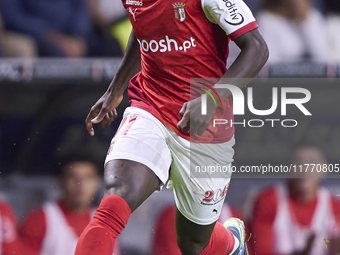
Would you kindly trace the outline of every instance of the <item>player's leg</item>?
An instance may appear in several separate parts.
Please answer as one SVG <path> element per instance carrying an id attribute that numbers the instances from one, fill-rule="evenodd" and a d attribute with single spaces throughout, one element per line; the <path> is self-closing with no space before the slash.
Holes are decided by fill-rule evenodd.
<path id="1" fill-rule="evenodd" d="M 174 182 L 174 191 L 177 209 L 176 218 L 176 223 L 177 243 L 183 255 L 226 255 L 231 254 L 238 249 L 240 242 L 234 237 L 233 233 L 218 222 L 216 223 L 222 208 L 229 180 L 227 179 L 216 179 L 214 188 L 214 180 L 208 179 L 198 180 L 187 178 L 182 175 L 185 185 L 176 184 L 175 182 L 178 177 L 175 171 L 171 171 L 171 178 Z M 205 182 L 211 183 L 207 186 Z M 208 188 L 205 186 L 212 187 Z"/>
<path id="2" fill-rule="evenodd" d="M 245 228 L 243 222 L 236 218 L 229 218 L 223 225 L 218 222 L 207 225 L 201 225 L 194 223 L 185 217 L 177 210 L 176 215 L 176 222 L 177 242 L 183 255 L 197 255 L 195 254 L 204 255 L 248 255 L 247 248 L 245 242 Z"/>
<path id="3" fill-rule="evenodd" d="M 175 223 L 176 221 L 177 242 L 183 255 L 200 254 L 209 243 L 210 237 L 214 229 L 215 223 L 210 224 L 205 226 L 196 224 L 190 221 L 186 218 L 176 209 L 176 218 Z"/>
<path id="4" fill-rule="evenodd" d="M 161 184 L 161 182 L 152 170 L 151 170 L 146 166 L 140 163 L 133 161 L 121 159 L 115 159 L 107 163 L 105 167 L 104 177 L 105 191 L 106 189 L 105 195 L 116 195 L 124 199 L 129 206 L 132 212 L 140 206 L 154 191 L 158 189 Z"/>
<path id="5" fill-rule="evenodd" d="M 225 255 L 232 254 L 237 248 L 239 244 L 234 241 L 238 242 L 230 231 L 226 229 L 223 225 L 218 222 L 207 225 L 200 225 L 195 223 L 191 221 L 185 217 L 177 210 L 176 215 L 176 221 L 177 243 L 180 248 L 183 255 L 196 255 L 200 254 L 203 255 L 209 254 L 220 255 Z"/>
<path id="6" fill-rule="evenodd" d="M 174 140 L 170 144 L 173 160 L 172 165 L 170 186 L 174 187 L 174 193 L 178 212 L 176 216 L 177 235 L 179 247 L 184 255 L 208 255 L 248 254 L 238 250 L 244 243 L 244 227 L 240 226 L 238 221 L 233 222 L 225 227 L 219 223 L 215 223 L 219 217 L 226 195 L 230 180 L 230 172 L 211 173 L 205 170 L 210 166 L 214 167 L 218 165 L 222 167 L 230 166 L 234 152 L 232 148 L 234 144 L 234 138 L 228 142 L 219 144 L 204 144 L 192 143 L 174 134 L 171 136 Z M 199 169 L 203 169 L 203 172 L 195 171 Z M 229 230 L 234 230 L 235 234 Z"/>
<path id="7" fill-rule="evenodd" d="M 157 176 L 147 167 L 140 163 L 128 160 L 120 159 L 115 159 L 107 163 L 105 167 L 104 182 L 105 182 L 106 194 L 98 208 L 92 220 L 83 232 L 78 242 L 75 254 L 88 255 L 92 254 L 111 255 L 113 252 L 115 243 L 117 236 L 121 233 L 127 222 L 131 213 L 148 197 L 159 187 L 160 182 Z"/>
<path id="8" fill-rule="evenodd" d="M 161 129 L 162 126 L 156 118 L 140 109 L 130 107 L 125 111 L 123 120 L 115 136 L 112 140 L 106 161 L 104 177 L 105 187 L 107 191 L 92 220 L 82 234 L 78 242 L 75 254 L 80 255 L 100 254 L 101 255 L 112 255 L 115 240 L 125 226 L 131 213 L 149 196 L 159 187 L 161 183 L 165 183 L 168 178 L 169 169 L 171 161 L 171 155 Z"/>

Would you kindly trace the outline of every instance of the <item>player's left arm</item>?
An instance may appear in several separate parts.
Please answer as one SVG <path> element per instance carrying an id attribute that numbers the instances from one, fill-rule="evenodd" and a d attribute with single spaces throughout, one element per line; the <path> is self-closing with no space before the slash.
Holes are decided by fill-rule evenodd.
<path id="1" fill-rule="evenodd" d="M 232 84 L 240 88 L 245 86 L 255 77 L 266 62 L 269 56 L 268 47 L 257 27 L 258 27 L 252 14 L 248 7 L 244 4 L 242 0 L 233 0 L 238 8 L 238 16 L 232 16 L 228 7 L 225 6 L 225 2 L 220 0 L 202 0 L 202 6 L 207 18 L 212 22 L 218 24 L 234 41 L 241 50 L 241 52 L 235 61 L 217 84 Z M 207 97 L 208 110 L 207 115 L 203 116 L 200 114 L 201 108 L 201 98 L 198 98 L 184 104 L 180 112 L 182 118 L 177 127 L 185 133 L 190 130 L 191 135 L 197 134 L 202 135 L 209 125 L 214 115 L 217 108 L 211 98 Z M 228 98 L 232 93 L 228 90 L 215 88 L 222 101 Z"/>
<path id="2" fill-rule="evenodd" d="M 230 84 L 236 85 L 240 88 L 242 88 L 252 80 L 258 73 L 267 61 L 269 54 L 266 42 L 264 40 L 258 29 L 254 29 L 239 37 L 234 41 L 241 50 L 240 54 L 235 61 L 217 84 L 223 84 L 226 80 Z M 229 90 L 221 89 L 216 89 L 221 97 L 221 100 L 224 100 L 230 96 L 231 94 Z"/>
<path id="3" fill-rule="evenodd" d="M 241 50 L 241 52 L 229 69 L 224 75 L 219 83 L 223 84 L 227 81 L 232 84 L 242 88 L 253 79 L 268 60 L 269 54 L 267 45 L 259 31 L 256 21 L 251 11 L 245 3 L 241 0 L 201 0 L 202 8 L 208 20 L 213 23 L 218 24 L 225 32 L 236 44 Z M 223 90 L 218 89 L 222 100 L 228 98 L 231 94 Z"/>

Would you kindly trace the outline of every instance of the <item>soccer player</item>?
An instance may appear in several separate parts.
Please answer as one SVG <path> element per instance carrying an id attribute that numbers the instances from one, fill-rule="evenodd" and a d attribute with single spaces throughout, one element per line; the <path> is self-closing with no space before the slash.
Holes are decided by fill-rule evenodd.
<path id="1" fill-rule="evenodd" d="M 214 128 L 211 121 L 215 114 L 226 119 L 232 119 L 232 103 L 229 90 L 209 87 L 210 91 L 215 89 L 224 105 L 215 105 L 211 97 L 207 99 L 207 115 L 201 115 L 201 96 L 190 101 L 190 78 L 217 78 L 217 84 L 220 78 L 226 78 L 230 84 L 241 87 L 258 73 L 268 58 L 267 46 L 259 32 L 256 22 L 249 8 L 240 0 L 212 0 L 192 1 L 176 0 L 170 1 L 136 0 L 127 0 L 122 2 L 130 16 L 133 29 L 128 47 L 119 69 L 108 89 L 92 108 L 86 120 L 88 132 L 94 136 L 93 124 L 104 126 L 111 123 L 117 115 L 116 108 L 122 100 L 122 94 L 130 83 L 128 92 L 131 106 L 126 109 L 119 129 L 112 140 L 106 160 L 104 177 L 107 192 L 95 214 L 93 219 L 81 235 L 76 250 L 75 255 L 100 254 L 106 255 L 112 252 L 117 237 L 126 225 L 130 215 L 141 203 L 168 180 L 170 167 L 170 185 L 174 190 L 177 210 L 176 217 L 176 228 L 178 245 L 183 255 L 214 254 L 246 254 L 244 226 L 239 220 L 231 219 L 223 225 L 217 222 L 225 196 L 230 178 L 190 178 L 190 158 L 196 158 L 210 165 L 226 165 L 232 163 L 234 139 L 234 128 Z M 242 51 L 228 71 L 226 67 L 226 61 L 228 54 L 228 44 L 230 39 L 235 41 Z M 190 139 L 195 142 L 195 150 L 190 148 Z"/>
<path id="2" fill-rule="evenodd" d="M 287 185 L 280 185 L 266 189 L 261 193 L 256 201 L 252 223 L 253 244 L 253 250 L 256 254 L 267 255 L 332 255 L 339 254 L 340 250 L 340 200 L 330 194 L 328 190 L 319 186 L 321 176 L 314 176 L 307 178 L 289 179 Z M 311 173 L 312 165 L 307 169 L 305 164 L 312 164 L 321 165 L 327 163 L 323 154 L 318 148 L 308 145 L 298 146 L 294 151 L 294 157 L 293 164 L 299 165 L 303 165 L 303 172 L 320 175 L 315 168 L 313 173 Z M 328 247 L 326 246 L 325 239 L 330 241 Z"/>
<path id="3" fill-rule="evenodd" d="M 62 156 L 58 162 L 57 177 L 58 184 L 62 191 L 62 196 L 60 200 L 55 202 L 47 202 L 40 208 L 32 212 L 26 217 L 21 230 L 23 242 L 34 250 L 35 254 L 48 255 L 73 255 L 79 237 L 81 233 L 90 221 L 93 216 L 95 209 L 92 204 L 93 199 L 99 186 L 99 178 L 98 169 L 94 160 L 89 158 L 88 153 L 78 152 L 72 152 Z M 115 251 L 115 255 L 119 255 L 118 251 Z"/>

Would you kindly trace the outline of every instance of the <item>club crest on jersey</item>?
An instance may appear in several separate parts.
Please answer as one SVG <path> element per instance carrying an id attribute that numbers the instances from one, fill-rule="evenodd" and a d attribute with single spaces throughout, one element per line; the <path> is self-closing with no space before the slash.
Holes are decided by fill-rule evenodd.
<path id="1" fill-rule="evenodd" d="M 184 21 L 186 17 L 185 12 L 185 3 L 183 3 L 177 2 L 172 4 L 174 9 L 175 15 L 175 19 L 180 22 L 183 22 Z"/>

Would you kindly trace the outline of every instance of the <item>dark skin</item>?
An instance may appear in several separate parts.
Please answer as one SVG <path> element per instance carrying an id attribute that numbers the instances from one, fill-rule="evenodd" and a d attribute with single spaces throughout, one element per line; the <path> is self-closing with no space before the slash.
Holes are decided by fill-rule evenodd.
<path id="1" fill-rule="evenodd" d="M 132 212 L 148 197 L 159 187 L 160 181 L 154 173 L 144 165 L 139 163 L 127 160 L 120 159 L 108 162 L 105 167 L 104 181 L 106 186 L 107 194 L 115 194 L 123 198 L 129 205 Z M 130 38 L 130 40 L 127 51 L 122 62 L 120 69 L 108 89 L 92 108 L 85 121 L 87 129 L 90 135 L 94 135 L 93 124 L 108 125 L 116 118 L 117 114 L 115 108 L 118 106 L 120 98 L 126 88 L 131 77 L 140 70 L 140 54 L 139 45 L 133 33 Z M 268 57 L 268 50 L 266 44 L 257 29 L 244 34 L 234 41 L 241 48 L 241 53 L 230 68 L 223 77 L 228 79 L 228 83 L 233 84 L 242 88 L 255 76 L 265 63 Z M 177 211 L 176 216 L 176 223 L 177 241 L 183 255 L 197 255 L 201 253 L 208 244 L 214 227 L 215 223 L 208 225 L 199 225 L 192 222 L 186 218 Z M 192 133 L 202 134 L 209 124 L 215 113 L 216 109 L 213 102 L 208 101 L 208 107 L 209 111 L 205 118 L 189 123 L 189 114 L 197 112 L 200 112 L 200 98 L 185 103 L 179 113 L 183 117 L 178 124 L 178 128 L 185 132 L 189 132 L 190 128 Z M 225 90 L 217 90 L 223 100 L 230 96 L 230 91 Z"/>

